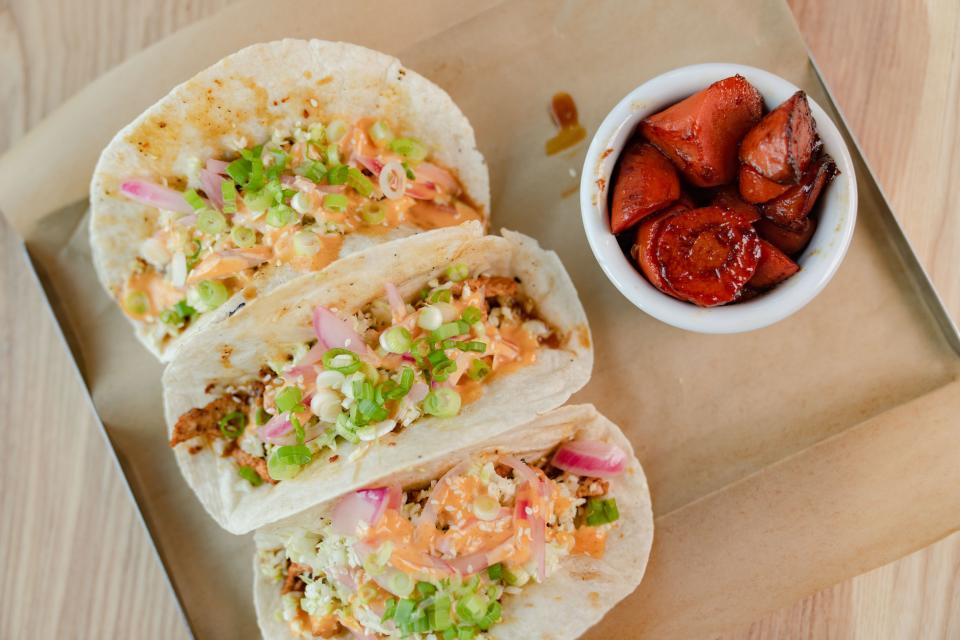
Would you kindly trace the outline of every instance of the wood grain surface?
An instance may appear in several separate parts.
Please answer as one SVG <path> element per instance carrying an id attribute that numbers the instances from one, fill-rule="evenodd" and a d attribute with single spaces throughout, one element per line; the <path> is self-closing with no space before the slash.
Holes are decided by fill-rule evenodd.
<path id="1" fill-rule="evenodd" d="M 164 575 L 94 418 L 38 288 L 23 263 L 16 240 L 0 219 L 0 406 L 4 407 L 0 446 L 7 460 L 0 467 L 0 638 L 188 638 Z M 960 82 L 960 4 L 955 0 L 846 0 L 789 0 L 798 24 L 914 247 L 955 318 L 960 318 Z M 221 8 L 230 0 L 0 0 L 0 152 L 92 79 L 163 36 Z M 960 638 L 960 533 L 900 560 L 813 595 L 738 632 L 721 636 L 724 640 Z"/>

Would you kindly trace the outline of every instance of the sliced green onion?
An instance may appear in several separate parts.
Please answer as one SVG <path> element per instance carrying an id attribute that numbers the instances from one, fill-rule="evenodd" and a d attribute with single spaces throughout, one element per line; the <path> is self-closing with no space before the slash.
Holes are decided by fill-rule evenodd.
<path id="1" fill-rule="evenodd" d="M 242 226 L 234 226 L 230 232 L 231 238 L 236 245 L 241 248 L 251 248 L 256 242 L 256 232 L 250 228 Z"/>
<path id="2" fill-rule="evenodd" d="M 126 294 L 124 301 L 124 307 L 131 315 L 141 315 L 147 312 L 149 308 L 149 298 L 143 291 L 133 290 Z"/>
<path id="3" fill-rule="evenodd" d="M 295 386 L 290 386 L 282 389 L 275 397 L 275 405 L 280 412 L 285 413 L 297 409 L 298 413 L 306 409 L 298 409 L 298 407 L 302 407 L 302 392 L 300 388 Z"/>
<path id="4" fill-rule="evenodd" d="M 406 162 L 402 162 L 401 165 L 404 170 L 406 176 L 409 180 L 414 181 L 416 180 L 416 176 L 414 172 L 411 168 Z"/>
<path id="5" fill-rule="evenodd" d="M 458 633 L 457 640 L 473 640 L 476 635 L 476 628 L 472 627 L 462 627 L 458 627 Z"/>
<path id="6" fill-rule="evenodd" d="M 346 165 L 338 164 L 334 166 L 331 166 L 327 173 L 327 180 L 330 185 L 339 185 L 346 184 L 348 176 L 349 169 Z"/>
<path id="7" fill-rule="evenodd" d="M 486 345 L 484 342 L 476 341 L 467 341 L 465 342 L 459 342 L 455 344 L 456 348 L 460 349 L 461 351 L 483 353 L 486 351 Z"/>
<path id="8" fill-rule="evenodd" d="M 487 611 L 483 617 L 477 621 L 477 627 L 484 632 L 488 630 L 497 622 L 501 619 L 502 610 L 499 602 L 493 602 L 489 607 Z"/>
<path id="9" fill-rule="evenodd" d="M 489 566 L 487 570 L 488 576 L 492 581 L 498 581 L 502 578 L 503 574 L 503 563 L 497 563 L 496 564 Z"/>
<path id="10" fill-rule="evenodd" d="M 301 444 L 289 445 L 278 447 L 275 452 L 281 461 L 288 465 L 296 465 L 303 466 L 310 462 L 312 458 L 310 451 L 305 445 Z"/>
<path id="11" fill-rule="evenodd" d="M 221 194 L 224 202 L 223 211 L 226 213 L 236 213 L 237 209 L 236 204 L 237 193 L 236 188 L 236 184 L 231 180 L 224 180 L 221 184 Z"/>
<path id="12" fill-rule="evenodd" d="M 331 142 L 337 142 L 347 133 L 348 129 L 347 123 L 341 120 L 334 120 L 327 125 L 327 139 Z"/>
<path id="13" fill-rule="evenodd" d="M 430 622 L 433 631 L 443 631 L 449 629 L 453 624 L 451 616 L 451 600 L 449 595 L 444 594 L 437 597 L 434 601 L 432 614 Z"/>
<path id="14" fill-rule="evenodd" d="M 192 189 L 189 189 L 184 192 L 183 197 L 192 208 L 198 211 L 205 208 L 207 205 L 206 201 L 200 196 L 196 190 Z"/>
<path id="15" fill-rule="evenodd" d="M 411 620 L 413 612 L 416 606 L 416 602 L 411 599 L 401 599 L 397 604 L 393 617 L 397 624 L 400 625 L 408 624 Z"/>
<path id="16" fill-rule="evenodd" d="M 389 576 L 388 581 L 388 590 L 392 593 L 401 597 L 405 597 L 411 594 L 414 589 L 414 580 L 408 575 L 401 571 L 397 571 Z"/>
<path id="17" fill-rule="evenodd" d="M 300 256 L 312 256 L 318 253 L 321 247 L 321 241 L 319 236 L 311 231 L 307 230 L 301 230 L 294 235 L 293 242 L 295 253 Z"/>
<path id="18" fill-rule="evenodd" d="M 289 455 L 289 447 L 277 447 L 268 459 L 268 474 L 275 480 L 288 480 L 293 478 L 302 470 L 302 465 L 293 461 L 296 459 L 303 459 Z M 293 445 L 294 448 L 299 447 L 303 449 L 309 456 L 309 450 L 303 445 Z M 308 459 L 304 464 L 310 460 Z"/>
<path id="19" fill-rule="evenodd" d="M 341 165 L 341 161 L 338 144 L 328 144 L 323 150 L 323 156 L 327 165 L 332 168 Z"/>
<path id="20" fill-rule="evenodd" d="M 456 362 L 452 360 L 447 359 L 434 367 L 431 372 L 432 379 L 438 382 L 444 382 L 449 376 L 449 375 L 455 372 L 457 368 Z"/>
<path id="21" fill-rule="evenodd" d="M 429 294 L 428 299 L 430 303 L 444 302 L 449 303 L 452 299 L 452 292 L 447 288 L 441 288 L 433 291 Z"/>
<path id="22" fill-rule="evenodd" d="M 453 263 L 446 268 L 446 274 L 448 279 L 453 282 L 459 282 L 469 277 L 469 269 L 467 265 L 462 263 Z"/>
<path id="23" fill-rule="evenodd" d="M 416 588 L 421 597 L 425 597 L 433 595 L 437 590 L 436 586 L 431 583 L 424 581 L 420 581 L 416 583 Z"/>
<path id="24" fill-rule="evenodd" d="M 247 419 L 246 415 L 239 411 L 233 411 L 222 417 L 218 422 L 218 426 L 220 431 L 224 437 L 229 440 L 235 439 L 242 435 L 247 423 Z"/>
<path id="25" fill-rule="evenodd" d="M 430 339 L 435 342 L 467 333 L 470 328 L 468 324 L 462 320 L 459 320 L 451 322 L 445 323 L 430 333 Z"/>
<path id="26" fill-rule="evenodd" d="M 384 613 L 381 618 L 381 622 L 385 622 L 393 618 L 396 611 L 397 605 L 397 599 L 393 598 L 388 598 L 385 603 Z"/>
<path id="27" fill-rule="evenodd" d="M 257 426 L 261 426 L 267 423 L 271 419 L 271 415 L 261 407 L 258 407 L 255 418 L 255 422 Z"/>
<path id="28" fill-rule="evenodd" d="M 473 593 L 457 602 L 456 611 L 459 617 L 466 622 L 475 623 L 485 615 L 487 610 L 487 602 L 481 595 Z"/>
<path id="29" fill-rule="evenodd" d="M 306 161 L 297 168 L 297 173 L 316 183 L 318 183 L 322 181 L 326 174 L 326 168 L 323 163 L 316 161 Z"/>
<path id="30" fill-rule="evenodd" d="M 428 153 L 427 147 L 418 140 L 411 138 L 394 138 L 389 144 L 390 149 L 407 160 L 415 162 L 419 162 L 423 160 L 427 157 Z"/>
<path id="31" fill-rule="evenodd" d="M 429 392 L 423 402 L 423 408 L 425 412 L 431 415 L 439 417 L 452 417 L 459 413 L 461 406 L 461 399 L 459 394 L 454 390 L 446 387 L 442 387 Z"/>
<path id="32" fill-rule="evenodd" d="M 401 354 L 406 353 L 410 350 L 413 341 L 410 332 L 405 327 L 397 325 L 392 327 L 381 333 L 379 341 L 384 350 L 390 353 Z"/>
<path id="33" fill-rule="evenodd" d="M 417 321 L 417 326 L 428 331 L 433 331 L 439 328 L 443 322 L 443 316 L 441 310 L 437 307 L 432 305 L 428 305 L 419 310 Z"/>
<path id="34" fill-rule="evenodd" d="M 310 126 L 308 130 L 308 140 L 313 143 L 320 144 L 324 143 L 326 139 L 326 130 L 322 123 L 315 123 Z"/>
<path id="35" fill-rule="evenodd" d="M 224 232 L 227 228 L 227 222 L 224 216 L 219 212 L 213 209 L 201 209 L 197 215 L 197 228 L 202 232 L 207 234 L 214 235 Z"/>
<path id="36" fill-rule="evenodd" d="M 238 472 L 241 477 L 249 482 L 254 487 L 260 486 L 263 482 L 263 480 L 257 472 L 252 467 L 243 465 L 238 468 Z"/>
<path id="37" fill-rule="evenodd" d="M 231 162 L 226 169 L 227 174 L 238 184 L 242 185 L 246 185 L 249 181 L 251 169 L 251 160 L 240 158 Z"/>
<path id="38" fill-rule="evenodd" d="M 292 222 L 296 216 L 295 212 L 290 206 L 281 203 L 270 207 L 267 212 L 265 222 L 270 225 L 277 228 L 286 226 Z"/>
<path id="39" fill-rule="evenodd" d="M 244 200 L 247 208 L 252 211 L 264 211 L 276 203 L 276 197 L 272 190 L 264 188 L 256 192 L 245 193 Z"/>
<path id="40" fill-rule="evenodd" d="M 336 348 L 326 351 L 322 359 L 324 368 L 330 370 L 337 371 L 345 375 L 351 374 L 357 371 L 361 368 L 361 362 L 357 354 L 345 348 Z"/>
<path id="41" fill-rule="evenodd" d="M 461 318 L 466 322 L 471 325 L 472 325 L 481 320 L 482 316 L 481 310 L 473 306 L 469 306 L 463 310 Z"/>
<path id="42" fill-rule="evenodd" d="M 386 209 L 384 205 L 379 202 L 371 201 L 362 204 L 360 208 L 360 213 L 361 217 L 365 223 L 373 225 L 382 223 L 384 221 L 386 213 Z"/>
<path id="43" fill-rule="evenodd" d="M 348 204 L 347 196 L 342 194 L 325 194 L 323 200 L 323 208 L 338 213 L 342 213 L 346 211 Z"/>
<path id="44" fill-rule="evenodd" d="M 371 180 L 358 169 L 354 167 L 349 167 L 347 177 L 347 185 L 352 188 L 364 197 L 370 197 L 374 191 L 374 186 Z"/>
<path id="45" fill-rule="evenodd" d="M 223 304 L 228 299 L 229 295 L 228 291 L 225 285 L 221 282 L 213 280 L 203 280 L 197 286 L 197 294 L 202 304 L 211 310 L 216 308 Z"/>
<path id="46" fill-rule="evenodd" d="M 378 120 L 371 125 L 369 132 L 371 138 L 375 145 L 379 147 L 384 147 L 394 138 L 392 130 L 388 124 L 382 120 Z"/>
<path id="47" fill-rule="evenodd" d="M 478 381 L 489 375 L 491 369 L 490 365 L 483 360 L 478 360 L 473 361 L 467 371 L 467 375 L 471 380 Z"/>
<path id="48" fill-rule="evenodd" d="M 366 583 L 361 585 L 357 592 L 357 595 L 361 602 L 368 603 L 376 599 L 379 594 L 377 587 L 371 583 Z"/>
<path id="49" fill-rule="evenodd" d="M 290 420 L 294 430 L 297 444 L 304 444 L 305 438 L 305 431 L 302 425 L 299 420 L 295 416 L 291 416 Z M 301 406 L 302 408 L 304 409 L 306 408 Z"/>
<path id="50" fill-rule="evenodd" d="M 175 327 L 181 327 L 184 323 L 184 319 L 173 307 L 163 310 L 159 317 L 162 323 Z"/>

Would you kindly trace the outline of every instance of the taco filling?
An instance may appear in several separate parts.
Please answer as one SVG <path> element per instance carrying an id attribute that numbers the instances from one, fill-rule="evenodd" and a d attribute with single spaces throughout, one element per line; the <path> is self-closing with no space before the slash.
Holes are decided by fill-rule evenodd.
<path id="1" fill-rule="evenodd" d="M 287 132 L 278 131 L 264 144 L 243 147 L 237 154 L 207 160 L 202 168 L 197 161 L 189 183 L 199 187 L 185 190 L 183 177 L 166 179 L 162 184 L 132 177 L 120 183 L 120 195 L 159 210 L 158 230 L 141 244 L 134 266 L 118 294 L 125 313 L 133 319 L 156 324 L 165 342 L 183 332 L 198 315 L 216 308 L 248 285 L 263 265 L 284 265 L 301 272 L 317 271 L 338 258 L 347 235 L 383 235 L 399 227 L 427 230 L 483 219 L 452 172 L 436 162 L 421 141 L 395 133 L 388 122 L 366 118 L 350 124 L 343 119 L 301 126 Z"/>
<path id="2" fill-rule="evenodd" d="M 257 379 L 223 388 L 220 396 L 202 408 L 193 408 L 176 420 L 169 446 L 187 445 L 192 454 L 209 447 L 235 460 L 240 476 L 254 486 L 291 479 L 315 459 L 336 460 L 341 443 L 353 444 L 349 456 L 361 456 L 367 444 L 408 427 L 424 415 L 447 419 L 458 415 L 462 407 L 481 397 L 488 381 L 535 362 L 540 348 L 555 348 L 564 341 L 558 331 L 539 318 L 537 310 L 514 278 L 470 274 L 467 266 L 459 262 L 448 266 L 441 277 L 430 280 L 412 301 L 404 301 L 395 285 L 387 283 L 384 294 L 348 318 L 320 305 L 313 310 L 314 340 L 294 345 L 260 371 Z"/>
<path id="3" fill-rule="evenodd" d="M 282 609 L 274 613 L 289 625 L 291 637 L 435 638 L 440 639 L 483 638 L 501 620 L 504 598 L 521 598 L 525 585 L 547 581 L 567 556 L 579 554 L 603 558 L 607 536 L 619 518 L 617 503 L 607 479 L 623 473 L 628 458 L 621 449 L 607 442 L 574 439 L 561 445 L 552 455 L 525 462 L 516 456 L 487 454 L 471 457 L 425 487 L 404 491 L 397 485 L 359 490 L 342 498 L 331 511 L 314 526 L 287 534 L 283 547 L 262 549 L 257 556 L 260 569 L 282 594 Z"/>

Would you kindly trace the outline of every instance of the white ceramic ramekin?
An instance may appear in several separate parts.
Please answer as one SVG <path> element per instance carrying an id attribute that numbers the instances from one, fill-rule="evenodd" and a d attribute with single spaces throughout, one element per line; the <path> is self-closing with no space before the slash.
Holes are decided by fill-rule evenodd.
<path id="1" fill-rule="evenodd" d="M 708 63 L 679 68 L 658 76 L 640 85 L 618 103 L 602 122 L 587 151 L 580 187 L 582 222 L 593 253 L 608 278 L 636 307 L 670 325 L 701 333 L 737 333 L 764 327 L 788 317 L 808 303 L 825 287 L 842 262 L 852 237 L 857 212 L 857 186 L 852 159 L 839 131 L 820 106 L 808 98 L 825 151 L 833 157 L 840 173 L 823 191 L 817 204 L 819 223 L 809 244 L 798 260 L 802 270 L 764 295 L 745 302 L 724 306 L 704 308 L 674 299 L 653 287 L 625 255 L 610 229 L 608 206 L 611 175 L 621 151 L 641 120 L 705 88 L 716 81 L 737 74 L 744 76 L 759 90 L 768 109 L 779 105 L 799 88 L 770 72 L 744 65 L 720 63 Z"/>

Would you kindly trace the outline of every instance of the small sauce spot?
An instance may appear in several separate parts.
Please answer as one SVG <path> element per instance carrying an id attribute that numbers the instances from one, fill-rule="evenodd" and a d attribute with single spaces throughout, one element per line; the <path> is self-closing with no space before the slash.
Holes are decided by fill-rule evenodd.
<path id="1" fill-rule="evenodd" d="M 586 131 L 578 121 L 578 114 L 576 105 L 571 95 L 565 92 L 561 92 L 554 95 L 551 102 L 550 113 L 554 122 L 559 129 L 557 135 L 547 141 L 545 145 L 546 155 L 553 155 L 574 146 L 586 137 Z"/>

